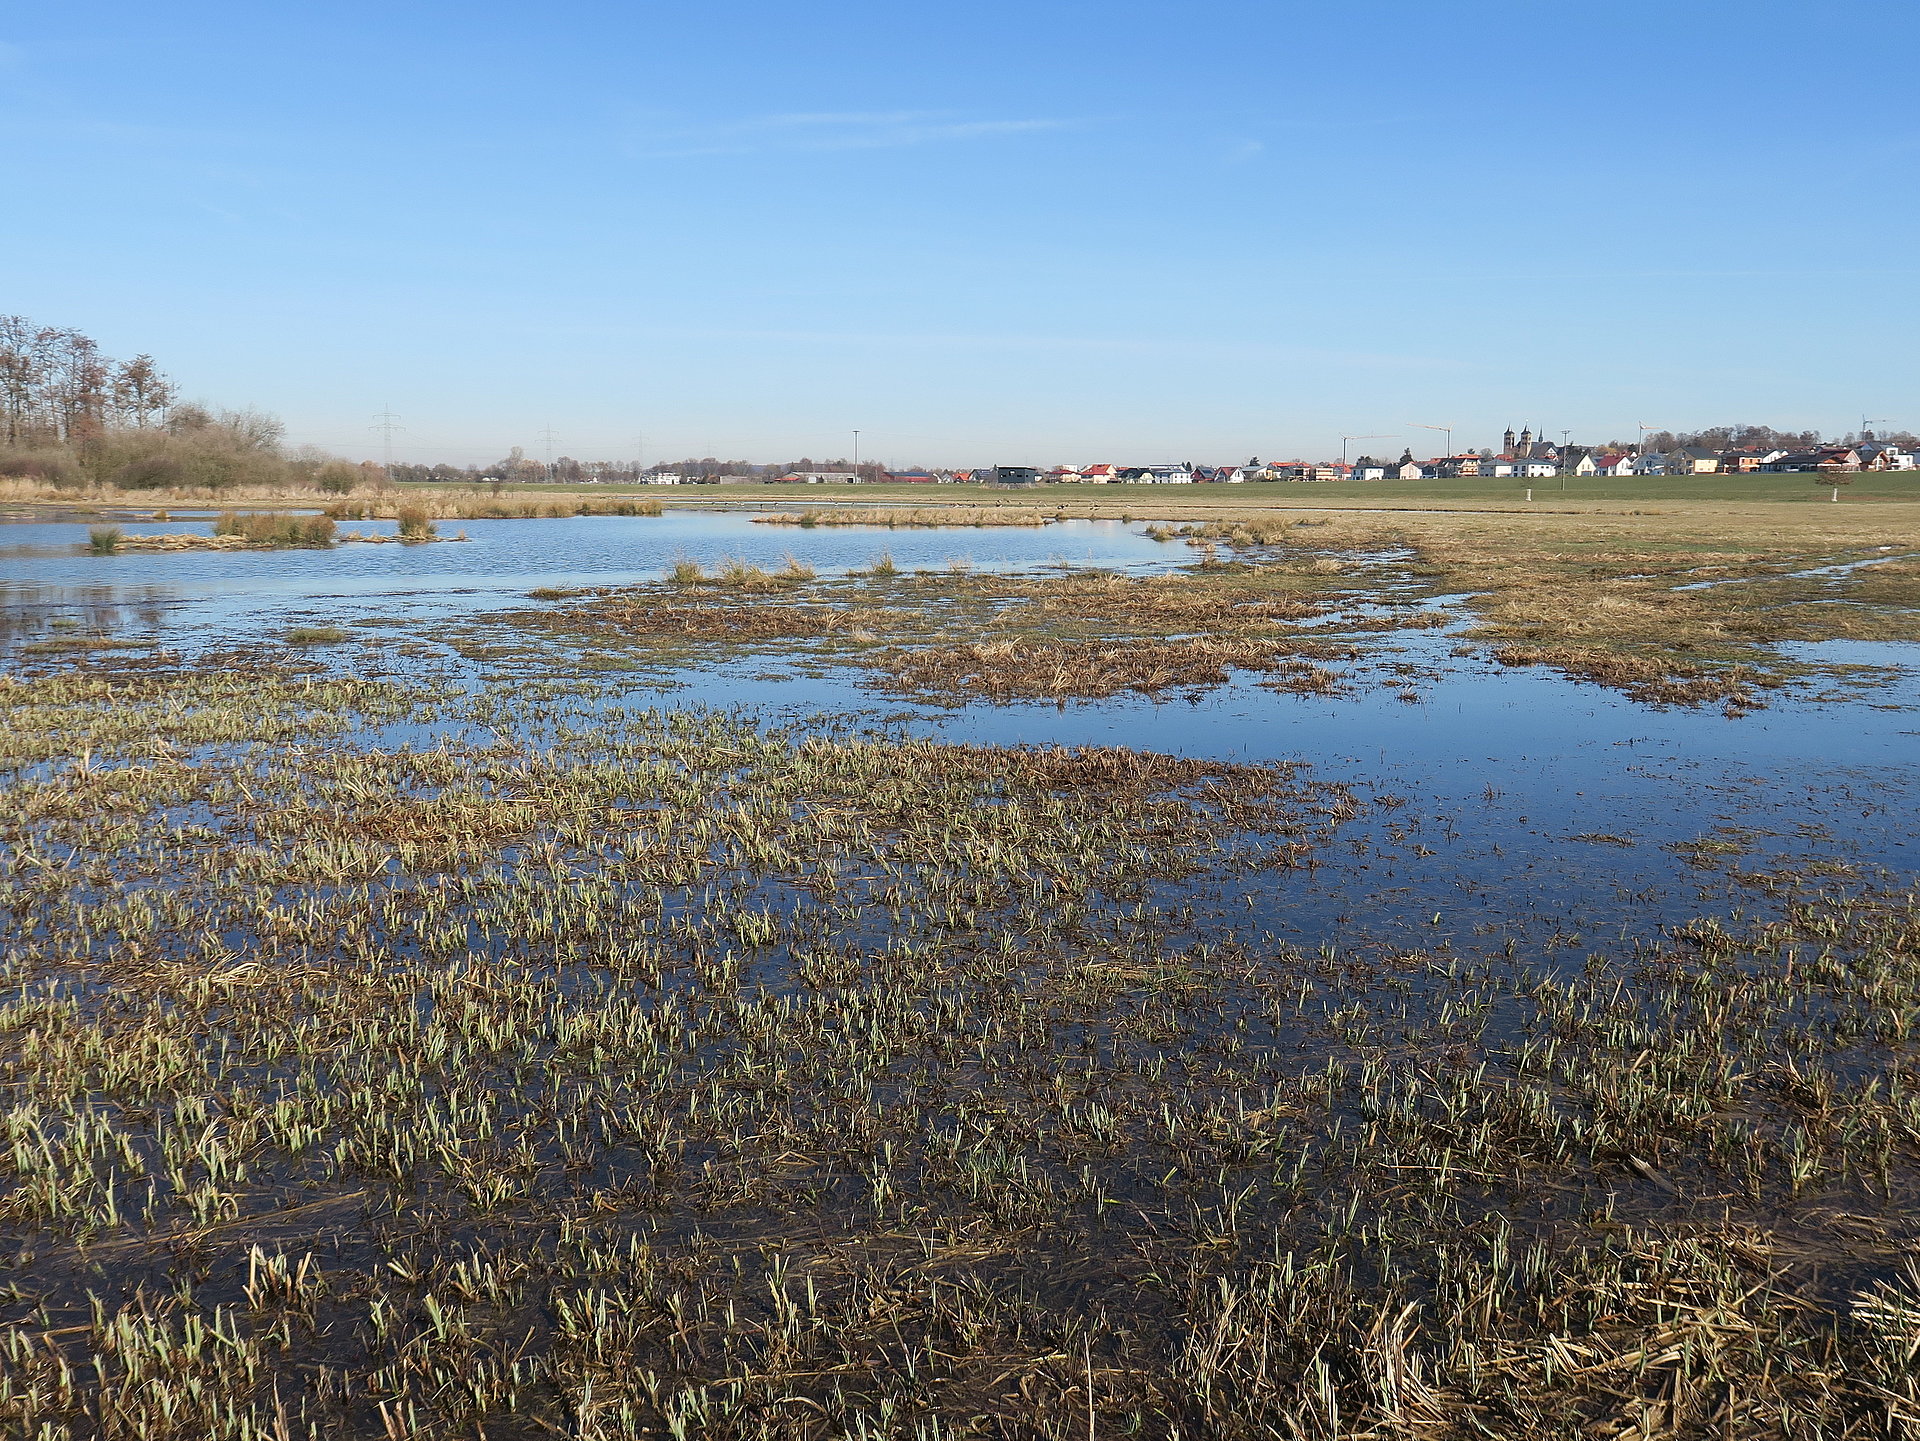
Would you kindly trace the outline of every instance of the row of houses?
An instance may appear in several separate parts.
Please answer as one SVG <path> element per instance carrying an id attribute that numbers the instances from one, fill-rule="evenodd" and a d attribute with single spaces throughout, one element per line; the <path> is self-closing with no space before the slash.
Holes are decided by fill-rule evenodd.
<path id="1" fill-rule="evenodd" d="M 1575 447 L 1535 447 L 1535 454 L 1458 455 L 1417 462 L 1409 453 L 1391 464 L 1363 458 L 1350 470 L 1353 479 L 1485 477 L 1542 478 L 1560 475 L 1591 476 L 1639 476 L 1775 473 L 1841 473 L 1916 469 L 1916 455 L 1895 444 L 1868 443 L 1793 451 L 1681 447 L 1666 451 L 1609 451 Z"/>
<path id="2" fill-rule="evenodd" d="M 1893 443 L 1875 442 L 1792 451 L 1682 447 L 1665 451 L 1613 450 L 1535 442 L 1526 431 L 1517 439 L 1508 431 L 1502 453 L 1472 452 L 1416 460 L 1409 450 L 1392 462 L 1364 456 L 1353 462 L 1254 459 L 1239 466 L 1210 466 L 1188 462 L 1129 465 L 1106 463 L 1056 467 L 998 466 L 952 470 L 904 470 L 883 473 L 885 484 L 1239 484 L 1253 482 L 1314 482 L 1481 478 L 1543 479 L 1565 475 L 1582 477 L 1776 473 L 1823 474 L 1917 469 L 1915 454 Z M 855 484 L 866 478 L 851 472 L 812 471 L 783 474 L 778 482 L 798 484 Z"/>

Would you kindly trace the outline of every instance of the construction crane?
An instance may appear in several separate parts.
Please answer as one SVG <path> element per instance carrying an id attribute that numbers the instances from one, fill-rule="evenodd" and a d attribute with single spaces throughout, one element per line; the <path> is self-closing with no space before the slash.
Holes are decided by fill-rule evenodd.
<path id="1" fill-rule="evenodd" d="M 1344 435 L 1340 438 L 1342 443 L 1341 452 L 1341 464 L 1344 469 L 1346 465 L 1347 446 L 1350 441 L 1358 439 L 1395 438 L 1391 435 Z"/>
<path id="2" fill-rule="evenodd" d="M 1445 453 L 1449 458 L 1452 454 L 1451 433 L 1453 428 L 1452 424 L 1438 425 L 1433 425 L 1422 423 L 1407 423 L 1417 428 L 1422 428 L 1430 430 L 1444 432 L 1446 437 L 1446 449 Z"/>

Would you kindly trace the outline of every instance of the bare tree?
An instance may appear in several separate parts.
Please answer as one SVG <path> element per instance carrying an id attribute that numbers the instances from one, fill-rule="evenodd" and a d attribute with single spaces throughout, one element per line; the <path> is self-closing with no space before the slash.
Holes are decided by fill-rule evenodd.
<path id="1" fill-rule="evenodd" d="M 143 429 L 173 404 L 175 397 L 174 387 L 168 378 L 160 372 L 149 355 L 142 354 L 119 366 L 112 380 L 112 401 L 117 413 Z"/>

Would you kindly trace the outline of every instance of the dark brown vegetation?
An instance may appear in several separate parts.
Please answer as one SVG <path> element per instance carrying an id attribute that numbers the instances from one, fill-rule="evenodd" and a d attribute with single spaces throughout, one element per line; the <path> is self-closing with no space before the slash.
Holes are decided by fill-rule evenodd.
<path id="1" fill-rule="evenodd" d="M 0 1425 L 22 1437 L 981 1437 L 1878 1438 L 1908 1434 L 1918 1407 L 1920 922 L 1913 898 L 1828 869 L 1745 876 L 1766 918 L 1650 931 L 1584 963 L 1519 952 L 1298 955 L 1243 919 L 1247 897 L 1278 903 L 1356 811 L 1352 797 L 1286 765 L 1223 765 L 1115 749 L 1011 749 L 762 730 L 704 712 L 629 712 L 557 686 L 455 697 L 274 669 L 211 673 L 88 669 L 0 683 L 5 997 L 0 1004 L 0 1233 L 12 1255 L 0 1311 Z M 492 740 L 382 749 L 354 739 L 357 727 L 443 717 Z M 1703 839 L 1692 864 L 1738 868 L 1744 847 Z"/>
<path id="2" fill-rule="evenodd" d="M 1195 572 L 1141 578 L 1089 570 L 1040 577 L 978 575 L 963 571 L 902 576 L 880 563 L 861 581 L 814 582 L 811 570 L 769 572 L 735 562 L 710 575 L 689 560 L 676 567 L 667 586 L 596 593 L 564 609 L 527 613 L 515 619 L 524 626 L 609 644 L 694 640 L 735 647 L 777 639 L 817 641 L 809 655 L 864 666 L 883 689 L 939 702 L 1088 699 L 1222 684 L 1237 670 L 1268 675 L 1275 687 L 1306 693 L 1331 693 L 1342 679 L 1314 661 L 1358 659 L 1361 651 L 1332 637 L 1436 624 L 1431 613 L 1345 614 L 1338 574 L 1314 564 L 1222 565 Z M 677 647 L 662 657 L 681 663 L 686 653 Z M 753 599 L 719 599 L 730 591 Z M 1304 632 L 1303 622 L 1326 622 Z"/>
<path id="3" fill-rule="evenodd" d="M 1279 674 L 1285 690 L 1330 694 L 1340 688 L 1337 675 L 1300 658 L 1298 641 L 1190 637 L 1117 642 L 1000 640 L 892 651 L 869 660 L 900 692 L 939 699 L 982 698 L 996 701 L 1106 697 L 1126 691 L 1153 693 L 1170 688 L 1225 684 L 1233 670 Z"/>

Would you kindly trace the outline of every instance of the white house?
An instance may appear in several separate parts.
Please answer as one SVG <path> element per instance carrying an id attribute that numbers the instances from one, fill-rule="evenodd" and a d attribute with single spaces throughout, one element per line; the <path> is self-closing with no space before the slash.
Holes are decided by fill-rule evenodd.
<path id="1" fill-rule="evenodd" d="M 1558 474 L 1558 467 L 1555 462 L 1544 460 L 1527 460 L 1518 463 L 1518 473 L 1526 477 L 1535 479 L 1552 477 Z"/>
<path id="2" fill-rule="evenodd" d="M 1667 474 L 1667 460 L 1664 455 L 1657 453 L 1651 453 L 1633 458 L 1631 474 L 1638 476 L 1660 476 Z"/>

